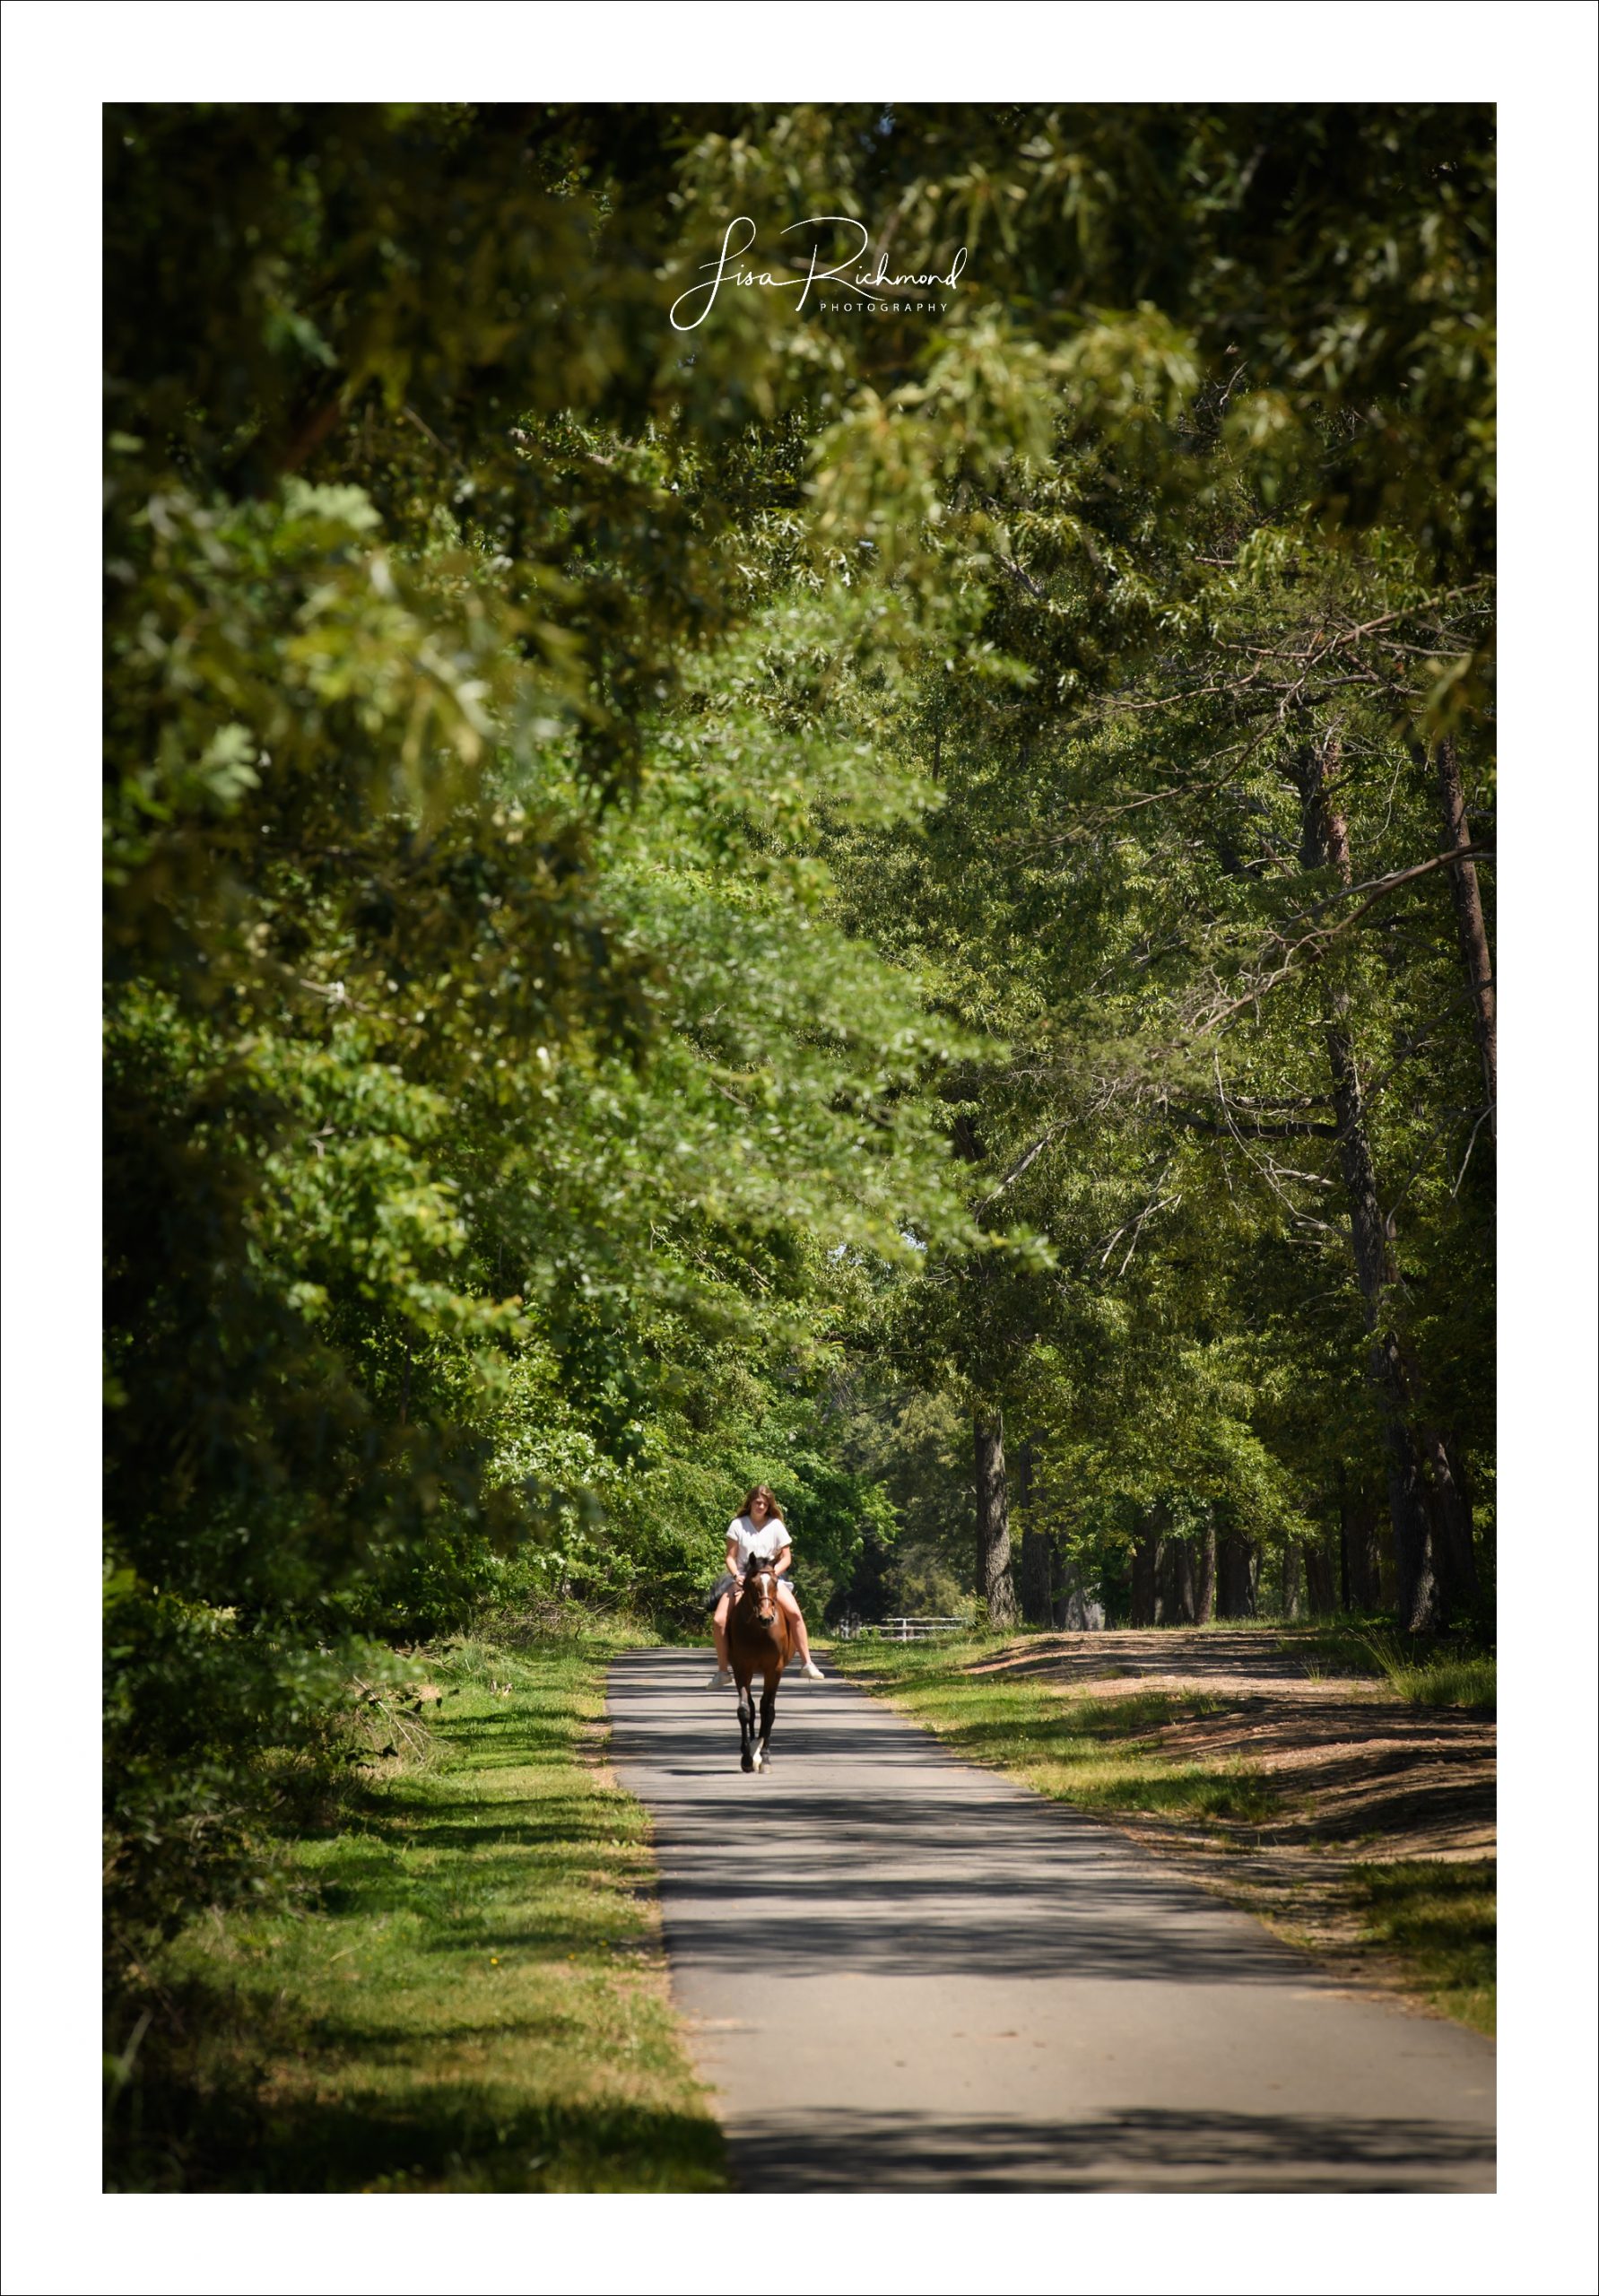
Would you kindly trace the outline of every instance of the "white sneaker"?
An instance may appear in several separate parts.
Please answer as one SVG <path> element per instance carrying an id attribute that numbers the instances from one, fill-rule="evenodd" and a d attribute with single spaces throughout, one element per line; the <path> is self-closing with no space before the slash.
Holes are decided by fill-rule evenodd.
<path id="1" fill-rule="evenodd" d="M 816 1665 L 812 1658 L 807 1657 L 800 1667 L 797 1678 L 818 1681 L 825 1679 L 820 1668 Z"/>
<path id="2" fill-rule="evenodd" d="M 734 1677 L 731 1669 L 720 1669 L 713 1673 L 707 1686 L 715 1689 L 733 1686 Z"/>

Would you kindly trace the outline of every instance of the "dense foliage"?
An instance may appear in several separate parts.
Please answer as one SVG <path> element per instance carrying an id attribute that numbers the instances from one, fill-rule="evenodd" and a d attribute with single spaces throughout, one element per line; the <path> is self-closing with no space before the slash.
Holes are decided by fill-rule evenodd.
<path id="1" fill-rule="evenodd" d="M 1021 1605 L 1038 1618 L 1095 1599 L 1149 1619 L 1254 1605 L 1264 1557 L 1283 1602 L 1395 1599 L 1412 1629 L 1482 1602 L 1491 1483 L 1492 990 L 1483 912 L 1491 833 L 1491 116 L 1462 108 L 711 109 L 112 106 L 107 113 L 107 1248 L 109 1849 L 116 1967 L 250 1867 L 275 1799 L 335 1751 L 347 1685 L 483 1603 L 552 1594 L 691 1620 L 732 1503 L 757 1478 L 781 1491 L 813 1606 L 965 1601 L 1011 1614 L 1007 1511 L 1021 1523 Z M 856 214 L 919 268 L 966 267 L 944 309 L 831 316 L 787 294 L 726 291 L 691 334 L 669 319 L 732 219 Z"/>

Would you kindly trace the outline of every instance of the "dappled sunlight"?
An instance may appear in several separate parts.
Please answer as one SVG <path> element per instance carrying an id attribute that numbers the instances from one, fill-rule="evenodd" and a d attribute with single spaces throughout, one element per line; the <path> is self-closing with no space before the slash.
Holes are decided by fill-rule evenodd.
<path id="1" fill-rule="evenodd" d="M 847 1683 L 779 1700 L 769 1778 L 741 1775 L 730 1701 L 708 1690 L 691 1653 L 622 1655 L 612 1668 L 613 1757 L 619 1776 L 651 1809 L 659 1858 L 665 1938 L 701 2066 L 723 2091 L 734 2169 L 746 2187 L 779 2175 L 804 2189 L 859 2188 L 866 2145 L 874 2188 L 1448 2190 L 1491 2181 L 1491 2070 L 1473 2037 L 1349 1998 L 1300 1952 L 1102 1823 L 1004 1777 L 1026 1735 L 1010 1720 L 955 1718 L 939 1738 Z M 1089 1703 L 1090 1737 L 1046 1691 L 1017 1685 L 1068 1746 L 1086 1747 L 1126 1791 L 1190 1818 L 1209 1793 L 1231 1808 L 1248 1802 L 1251 1783 L 1164 1769 L 1140 1736 L 1169 1710 L 1159 1693 L 1141 1715 Z M 762 2096 L 755 2070 L 771 2022 L 807 2040 L 789 2048 L 785 2098 Z M 728 1958 L 728 1937 L 780 1935 L 781 1955 L 754 1976 Z M 1067 1765 L 1044 1757 L 1037 1776 L 1052 1792 Z M 1085 1803 L 1092 1761 L 1062 1791 Z M 1151 2083 L 1170 2100 L 1169 2112 L 1150 2110 Z M 1260 2092 L 1258 2107 L 1238 2104 L 1240 2081 Z"/>
<path id="2" fill-rule="evenodd" d="M 1163 2110 L 1159 2108 L 1047 2124 L 1008 2116 L 949 2117 L 932 2109 L 874 2116 L 842 2113 L 813 2129 L 796 2133 L 789 2123 L 756 2115 L 741 2133 L 739 2152 L 746 2178 L 793 2176 L 810 2190 L 858 2190 L 862 2159 L 870 2159 L 886 2185 L 937 2191 L 1216 2192 L 1406 2192 L 1454 2190 L 1475 2181 L 1481 2163 L 1481 2135 L 1471 2124 L 1402 2128 L 1386 2118 Z"/>
<path id="3" fill-rule="evenodd" d="M 170 1964 L 190 2003 L 177 2047 L 164 2043 L 137 2095 L 139 2120 L 119 2135 L 120 2173 L 135 2188 L 237 2190 L 716 2190 L 722 2183 L 720 2137 L 689 2075 L 666 2000 L 649 1897 L 650 1866 L 637 1808 L 578 1758 L 594 1712 L 596 1657 L 569 1649 L 520 1664 L 508 1700 L 439 1663 L 458 1701 L 416 1764 L 380 1787 L 358 1776 L 291 1850 L 286 1905 L 198 1926 L 175 1947 Z"/>

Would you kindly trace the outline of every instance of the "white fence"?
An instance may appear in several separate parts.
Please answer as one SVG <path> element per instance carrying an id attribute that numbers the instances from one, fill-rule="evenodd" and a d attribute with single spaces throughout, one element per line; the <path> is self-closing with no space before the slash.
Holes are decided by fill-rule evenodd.
<path id="1" fill-rule="evenodd" d="M 901 1616 L 871 1623 L 846 1618 L 833 1630 L 838 1639 L 844 1640 L 872 1638 L 904 1642 L 940 1635 L 970 1631 L 971 1620 L 961 1618 L 916 1617 Z"/>

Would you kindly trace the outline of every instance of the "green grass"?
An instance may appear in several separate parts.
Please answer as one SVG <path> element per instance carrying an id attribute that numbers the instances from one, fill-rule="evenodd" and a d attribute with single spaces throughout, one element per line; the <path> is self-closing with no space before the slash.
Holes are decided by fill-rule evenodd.
<path id="1" fill-rule="evenodd" d="M 1403 1640 L 1386 1622 L 1374 1619 L 1315 1622 L 1308 1626 L 1277 1626 L 1279 1646 L 1302 1658 L 1308 1679 L 1347 1676 L 1383 1679 L 1396 1696 L 1409 1703 L 1426 1708 L 1493 1711 L 1497 1702 L 1497 1662 L 1494 1654 L 1470 1635 L 1451 1634 L 1433 1644 Z"/>
<path id="2" fill-rule="evenodd" d="M 1445 2013 L 1491 2037 L 1496 2028 L 1496 1863 L 1490 1859 L 1459 1863 L 1428 1861 L 1359 1866 L 1353 1874 L 1354 1901 L 1369 1939 L 1398 1957 L 1417 1990 Z"/>
<path id="3" fill-rule="evenodd" d="M 1259 1822 L 1275 1807 L 1271 1789 L 1256 1771 L 1233 1758 L 1211 1763 L 1175 1761 L 1161 1753 L 1157 1733 L 1170 1724 L 1223 1710 L 1223 1701 L 1204 1693 L 1136 1692 L 1111 1699 L 1063 1697 L 1026 1678 L 969 1672 L 994 1646 L 983 1640 L 950 1638 L 934 1643 L 856 1643 L 833 1653 L 843 1672 L 891 1695 L 894 1703 L 963 1754 L 995 1764 L 1052 1796 L 1088 1809 Z"/>
<path id="4" fill-rule="evenodd" d="M 1497 1709 L 1497 1661 L 1495 1657 L 1470 1648 L 1445 1648 L 1420 1655 L 1386 1637 L 1371 1637 L 1367 1643 L 1371 1657 L 1396 1694 L 1412 1705 L 1434 1709 L 1462 1709 L 1490 1713 Z"/>
<path id="5" fill-rule="evenodd" d="M 463 1642 L 427 1658 L 427 1677 L 445 1690 L 419 1758 L 360 1777 L 288 1845 L 275 1897 L 259 1910 L 209 1914 L 174 1942 L 150 1972 L 149 2023 L 108 2114 L 109 2189 L 369 2191 L 691 2191 L 726 2188 L 722 2138 L 691 2073 L 668 2000 L 649 1908 L 654 1867 L 643 1810 L 598 1776 L 581 1743 L 602 1714 L 606 1644 L 595 1639 L 515 1648 Z"/>

